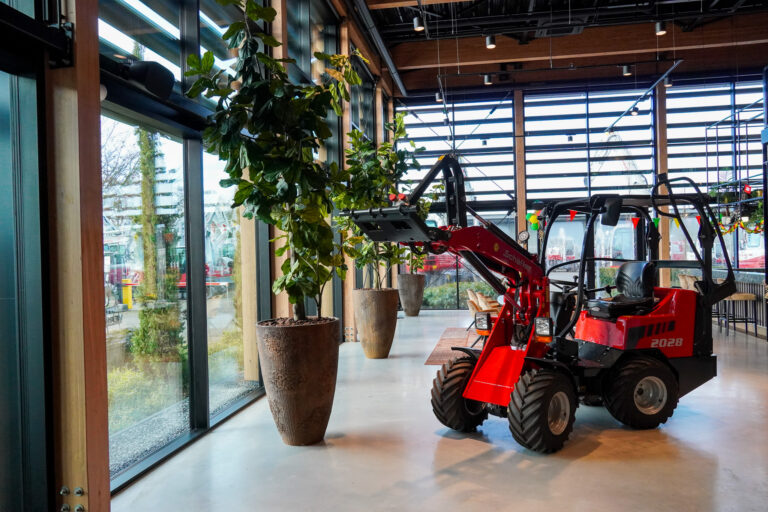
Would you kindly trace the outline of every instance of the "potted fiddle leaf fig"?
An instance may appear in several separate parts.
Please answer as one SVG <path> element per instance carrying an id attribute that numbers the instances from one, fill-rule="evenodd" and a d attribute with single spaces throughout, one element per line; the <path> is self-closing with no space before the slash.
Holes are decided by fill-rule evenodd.
<path id="1" fill-rule="evenodd" d="M 395 243 L 376 242 L 366 238 L 348 216 L 340 216 L 337 221 L 341 232 L 345 233 L 344 250 L 354 258 L 356 267 L 362 269 L 370 269 L 371 288 L 356 289 L 353 295 L 355 322 L 366 358 L 387 358 L 393 341 L 397 320 L 398 290 L 384 287 L 384 278 L 393 265 L 403 263 L 405 248 Z M 357 129 L 349 133 L 350 146 L 346 150 L 346 165 L 347 186 L 334 196 L 334 203 L 339 210 L 357 210 L 389 206 L 389 197 L 397 198 L 396 185 L 411 165 L 418 168 L 415 145 L 411 144 L 411 150 L 396 147 L 397 141 L 405 137 L 404 114 L 398 114 L 392 123 L 387 123 L 386 128 L 392 132 L 391 140 L 378 146 Z"/>
<path id="2" fill-rule="evenodd" d="M 266 393 L 275 423 L 285 443 L 292 445 L 314 444 L 323 439 L 332 408 L 338 363 L 339 320 L 335 318 L 307 317 L 305 300 L 314 300 L 320 313 L 323 288 L 335 273 L 343 277 L 345 268 L 340 245 L 336 244 L 329 220 L 332 209 L 331 193 L 342 186 L 342 175 L 337 165 L 318 162 L 315 156 L 322 143 L 333 135 L 326 118 L 331 109 L 341 114 L 341 100 L 349 97 L 347 85 L 361 82 L 346 56 L 315 54 L 330 64 L 329 76 L 322 84 L 294 84 L 284 69 L 291 59 L 274 59 L 266 49 L 281 45 L 275 38 L 262 32 L 258 24 L 273 22 L 277 12 L 252 0 L 245 0 L 243 20 L 234 22 L 222 36 L 238 56 L 232 76 L 221 70 L 215 70 L 213 56 L 209 51 L 201 58 L 190 56 L 188 74 L 199 76 L 187 93 L 193 97 L 202 95 L 217 102 L 209 125 L 203 134 L 207 149 L 225 161 L 228 178 L 221 181 L 221 187 L 234 187 L 233 208 L 243 207 L 245 218 L 256 218 L 278 228 L 285 243 L 275 254 L 288 256 L 272 286 L 273 293 L 286 292 L 294 310 L 291 318 L 277 318 L 260 322 L 257 328 L 258 348 Z M 230 0 L 218 0 L 224 4 L 241 3 Z"/>

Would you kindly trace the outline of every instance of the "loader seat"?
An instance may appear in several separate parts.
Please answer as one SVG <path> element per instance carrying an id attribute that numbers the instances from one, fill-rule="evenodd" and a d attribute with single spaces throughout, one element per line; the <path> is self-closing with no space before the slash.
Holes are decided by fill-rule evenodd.
<path id="1" fill-rule="evenodd" d="M 653 290 L 655 282 L 655 265 L 651 262 L 633 261 L 623 263 L 618 270 L 616 278 L 616 288 L 619 295 L 606 299 L 594 299 L 587 301 L 587 311 L 590 316 L 597 318 L 614 320 L 620 316 L 635 315 L 642 315 L 648 313 L 654 305 Z"/>

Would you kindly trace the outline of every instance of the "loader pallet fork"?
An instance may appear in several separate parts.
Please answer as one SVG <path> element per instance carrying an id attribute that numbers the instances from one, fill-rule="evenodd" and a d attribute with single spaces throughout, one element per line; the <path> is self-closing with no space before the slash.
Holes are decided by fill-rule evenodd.
<path id="1" fill-rule="evenodd" d="M 475 430 L 490 414 L 507 418 L 513 439 L 530 450 L 549 454 L 562 448 L 572 430 L 578 403 L 604 404 L 616 420 L 637 429 L 654 428 L 670 419 L 680 397 L 716 376 L 716 358 L 712 352 L 711 306 L 735 291 L 734 277 L 727 250 L 708 199 L 689 178 L 673 178 L 661 174 L 650 195 L 621 196 L 608 194 L 550 203 L 543 211 L 544 232 L 540 254 L 534 255 L 466 205 L 462 170 L 454 155 L 445 155 L 435 164 L 403 205 L 346 213 L 373 241 L 406 243 L 414 249 L 439 254 L 448 252 L 462 258 L 504 298 L 501 311 L 492 318 L 487 312 L 476 315 L 477 330 L 491 331 L 481 351 L 463 347 L 452 347 L 462 355 L 442 366 L 433 382 L 431 401 L 436 418 L 445 426 L 464 433 Z M 587 217 L 580 258 L 547 267 L 546 246 L 557 217 L 572 210 Z M 598 219 L 603 226 L 616 226 L 622 213 L 639 217 L 634 259 L 595 256 L 594 232 Z M 651 215 L 677 219 L 696 260 L 686 261 L 659 260 L 659 233 Z M 444 179 L 449 226 L 431 228 L 420 218 L 415 203 L 437 177 Z M 656 271 L 661 268 L 696 268 L 702 273 L 696 291 L 659 287 Z M 594 287 L 595 265 L 619 264 L 615 285 Z M 718 240 L 726 263 L 726 279 L 717 285 L 712 278 L 712 249 Z M 681 208 L 692 208 L 701 220 L 696 245 L 681 216 Z M 552 271 L 576 264 L 579 268 L 574 282 L 551 277 Z M 680 184 L 695 192 L 682 194 L 675 192 Z M 595 295 L 618 291 L 609 300 Z M 468 213 L 475 219 L 468 225 Z"/>

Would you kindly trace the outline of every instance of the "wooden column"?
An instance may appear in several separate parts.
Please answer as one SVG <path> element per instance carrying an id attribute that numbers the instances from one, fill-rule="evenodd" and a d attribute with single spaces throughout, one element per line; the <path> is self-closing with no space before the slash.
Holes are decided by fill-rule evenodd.
<path id="1" fill-rule="evenodd" d="M 666 94 L 666 88 L 661 84 L 655 88 L 654 102 L 656 154 L 656 175 L 668 173 L 667 127 Z M 659 230 L 661 238 L 659 249 L 659 258 L 662 260 L 670 260 L 670 218 L 662 216 L 659 222 Z M 671 286 L 671 278 L 670 269 L 660 269 L 660 286 L 665 287 Z M 666 187 L 660 187 L 659 193 L 664 194 L 668 193 Z M 668 211 L 667 207 L 663 207 L 663 211 Z"/>
<path id="2" fill-rule="evenodd" d="M 273 49 L 273 56 L 278 59 L 283 58 L 289 58 L 287 51 L 288 32 L 287 27 L 287 23 L 286 0 L 278 0 L 271 3 L 272 7 L 277 11 L 276 17 L 271 25 L 272 31 L 272 35 L 283 44 Z M 282 317 L 292 317 L 292 310 L 287 293 L 284 292 L 277 295 L 273 295 L 272 304 L 273 317 L 277 318 Z M 272 276 L 276 277 L 282 275 L 281 267 L 283 263 L 289 256 L 287 253 L 279 257 L 275 256 L 275 250 L 285 245 L 285 239 L 270 244 L 270 257 Z M 284 233 L 270 225 L 270 240 L 280 236 Z"/>
<path id="3" fill-rule="evenodd" d="M 516 224 L 518 233 L 527 229 L 526 181 L 525 142 L 524 121 L 524 96 L 522 90 L 515 90 L 513 98 L 514 116 L 515 152 L 515 185 L 516 207 Z"/>
<path id="4" fill-rule="evenodd" d="M 47 203 L 49 230 L 48 264 L 51 284 L 50 298 L 52 362 L 52 390 L 54 438 L 54 483 L 56 491 L 65 485 L 71 489 L 82 487 L 85 491 L 84 496 L 57 496 L 56 511 L 65 503 L 72 509 L 80 503 L 88 511 L 108 511 L 110 506 L 105 320 L 104 309 L 101 154 L 99 74 L 98 0 L 74 0 L 65 3 L 65 19 L 76 27 L 74 46 L 74 67 L 46 70 Z"/>
<path id="5" fill-rule="evenodd" d="M 244 378 L 248 381 L 259 381 L 258 351 L 257 347 L 256 328 L 258 317 L 258 292 L 257 271 L 258 261 L 257 254 L 256 223 L 261 221 L 254 219 L 247 219 L 242 216 L 244 209 L 240 208 L 238 213 L 240 217 L 240 282 L 242 321 L 242 334 L 244 350 Z M 261 283 L 261 286 L 271 286 L 271 283 Z"/>
<path id="6" fill-rule="evenodd" d="M 355 288 L 355 270 L 354 261 L 352 258 L 345 256 L 345 261 L 348 268 L 347 273 L 347 278 L 344 280 L 342 290 L 344 341 L 357 341 L 352 300 L 352 293 Z M 349 106 L 345 104 L 342 119 L 342 160 L 347 159 L 344 151 L 349 142 L 348 134 L 351 130 L 351 120 Z M 349 21 L 345 19 L 341 24 L 339 32 L 340 38 L 340 54 L 349 55 L 350 46 Z M 345 165 L 344 161 L 341 165 Z"/>
<path id="7" fill-rule="evenodd" d="M 386 107 L 388 114 L 388 118 L 392 123 L 394 120 L 394 101 L 392 100 L 390 94 L 390 99 Z M 397 289 L 397 279 L 399 272 L 398 266 L 392 267 L 392 287 Z M 383 119 L 381 124 L 383 125 Z"/>

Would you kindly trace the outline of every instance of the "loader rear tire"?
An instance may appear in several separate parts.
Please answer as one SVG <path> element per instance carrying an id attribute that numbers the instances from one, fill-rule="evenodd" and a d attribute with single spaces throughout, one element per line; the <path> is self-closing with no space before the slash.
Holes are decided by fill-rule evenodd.
<path id="1" fill-rule="evenodd" d="M 578 402 L 571 379 L 563 373 L 549 369 L 538 369 L 522 374 L 512 393 L 508 409 L 509 427 L 513 437 L 521 446 L 537 452 L 551 453 L 561 449 L 572 431 Z"/>
<path id="2" fill-rule="evenodd" d="M 667 421 L 674 411 L 679 399 L 678 384 L 675 376 L 667 365 L 656 359 L 644 356 L 639 356 L 628 360 L 616 367 L 609 377 L 605 392 L 605 405 L 613 417 L 622 423 L 636 429 L 652 429 Z"/>
<path id="3" fill-rule="evenodd" d="M 470 357 L 461 357 L 442 365 L 434 380 L 431 395 L 431 402 L 434 414 L 442 424 L 454 430 L 467 433 L 472 432 L 487 418 L 488 414 L 481 402 L 465 399 L 463 393 L 475 366 L 476 360 Z"/>

